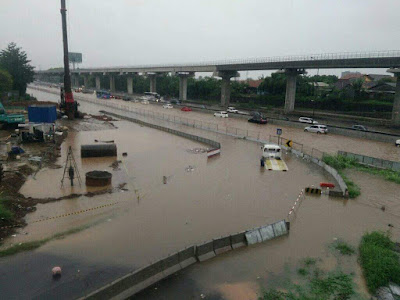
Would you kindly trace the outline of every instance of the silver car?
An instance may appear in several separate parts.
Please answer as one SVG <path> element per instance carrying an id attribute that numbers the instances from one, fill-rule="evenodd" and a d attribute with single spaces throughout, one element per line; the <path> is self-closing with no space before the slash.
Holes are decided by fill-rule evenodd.
<path id="1" fill-rule="evenodd" d="M 324 133 L 322 134 L 327 134 L 328 132 L 327 126 L 323 125 L 313 125 L 306 127 L 304 130 L 304 132 L 311 132 L 319 134 Z"/>

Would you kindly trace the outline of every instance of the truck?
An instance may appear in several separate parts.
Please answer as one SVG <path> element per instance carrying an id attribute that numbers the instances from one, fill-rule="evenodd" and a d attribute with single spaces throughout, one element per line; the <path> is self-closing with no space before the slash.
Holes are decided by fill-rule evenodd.
<path id="1" fill-rule="evenodd" d="M 2 103 L 0 101 L 0 123 L 6 125 L 16 125 L 25 123 L 25 116 L 22 114 L 7 114 L 4 107 Z"/>

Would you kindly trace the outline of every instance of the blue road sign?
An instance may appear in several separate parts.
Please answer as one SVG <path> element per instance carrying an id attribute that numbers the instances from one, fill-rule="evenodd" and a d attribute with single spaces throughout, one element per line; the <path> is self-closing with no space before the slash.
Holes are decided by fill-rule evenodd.
<path id="1" fill-rule="evenodd" d="M 282 129 L 281 128 L 277 128 L 277 135 L 282 135 Z"/>

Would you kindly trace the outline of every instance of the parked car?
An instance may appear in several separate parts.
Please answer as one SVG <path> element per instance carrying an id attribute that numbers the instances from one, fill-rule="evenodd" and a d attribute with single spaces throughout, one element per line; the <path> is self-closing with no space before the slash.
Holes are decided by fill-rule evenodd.
<path id="1" fill-rule="evenodd" d="M 217 117 L 228 118 L 228 113 L 225 111 L 222 111 L 214 113 L 214 116 Z"/>
<path id="2" fill-rule="evenodd" d="M 184 107 L 180 109 L 182 110 L 180 111 L 188 112 L 193 110 L 189 107 Z"/>
<path id="3" fill-rule="evenodd" d="M 352 128 L 352 129 L 356 130 L 365 131 L 369 130 L 364 126 L 362 125 L 353 125 Z"/>
<path id="4" fill-rule="evenodd" d="M 318 122 L 311 118 L 305 117 L 300 117 L 299 120 L 299 122 L 311 124 L 318 124 Z"/>
<path id="5" fill-rule="evenodd" d="M 147 100 L 142 100 L 141 103 L 145 105 L 148 105 L 149 103 L 149 101 Z"/>
<path id="6" fill-rule="evenodd" d="M 235 109 L 235 107 L 228 107 L 227 110 L 227 112 L 232 113 L 238 113 L 238 111 L 239 110 Z"/>
<path id="7" fill-rule="evenodd" d="M 319 134 L 324 133 L 322 134 L 327 134 L 328 132 L 328 130 L 326 126 L 324 125 L 312 125 L 310 126 L 305 128 L 304 131 L 307 132 L 311 132 Z"/>
<path id="8" fill-rule="evenodd" d="M 250 120 L 249 118 L 248 122 L 262 124 L 267 124 L 267 120 L 264 116 L 260 115 L 262 116 L 253 116 Z"/>
<path id="9" fill-rule="evenodd" d="M 400 147 L 400 139 L 398 139 L 398 141 L 397 139 L 395 143 L 396 147 Z"/>
<path id="10" fill-rule="evenodd" d="M 171 109 L 174 107 L 170 104 L 165 104 L 164 103 L 163 108 L 167 109 Z"/>

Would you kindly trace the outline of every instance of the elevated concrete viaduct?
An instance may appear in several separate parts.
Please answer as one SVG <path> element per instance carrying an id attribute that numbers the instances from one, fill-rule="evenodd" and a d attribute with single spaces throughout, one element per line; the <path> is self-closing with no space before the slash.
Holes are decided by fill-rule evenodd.
<path id="1" fill-rule="evenodd" d="M 180 85 L 179 98 L 184 102 L 187 98 L 187 77 L 194 76 L 195 72 L 210 72 L 220 77 L 222 81 L 221 86 L 221 106 L 227 106 L 230 102 L 230 78 L 238 76 L 238 71 L 275 70 L 283 71 L 287 76 L 287 86 L 285 101 L 285 113 L 293 112 L 295 105 L 296 81 L 296 77 L 307 69 L 332 69 L 355 68 L 388 68 L 393 71 L 399 79 L 397 68 L 400 68 L 400 51 L 395 51 L 390 51 L 355 53 L 333 53 L 312 55 L 276 57 L 253 59 L 222 61 L 189 64 L 136 66 L 128 67 L 89 68 L 73 70 L 70 73 L 79 75 L 92 74 L 96 75 L 96 89 L 100 89 L 100 81 L 97 74 L 120 74 L 143 73 L 150 77 L 150 92 L 156 92 L 156 80 L 157 74 L 164 73 L 168 73 L 177 74 L 180 79 Z M 396 125 L 400 125 L 399 106 L 400 93 L 399 84 L 397 84 L 396 95 L 393 111 L 392 120 Z M 49 75 L 62 73 L 63 69 L 55 69 L 46 71 L 39 71 L 36 75 Z M 133 93 L 133 83 L 131 78 L 127 80 L 128 93 Z M 110 75 L 110 90 L 115 91 L 114 75 Z"/>

